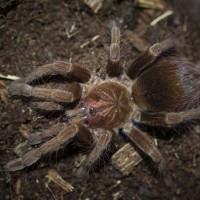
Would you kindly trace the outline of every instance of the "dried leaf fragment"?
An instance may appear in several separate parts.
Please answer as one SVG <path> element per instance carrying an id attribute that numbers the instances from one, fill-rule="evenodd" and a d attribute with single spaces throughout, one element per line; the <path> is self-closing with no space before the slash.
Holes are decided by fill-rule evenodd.
<path id="1" fill-rule="evenodd" d="M 51 181 L 52 181 L 59 186 L 65 191 L 68 192 L 72 192 L 74 188 L 71 184 L 67 182 L 60 176 L 56 170 L 52 169 L 50 170 L 49 170 L 47 175 L 45 176 Z"/>

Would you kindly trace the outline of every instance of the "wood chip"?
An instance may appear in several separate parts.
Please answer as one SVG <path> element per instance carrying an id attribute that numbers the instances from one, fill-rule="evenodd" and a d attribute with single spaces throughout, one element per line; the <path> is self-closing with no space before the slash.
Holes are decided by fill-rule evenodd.
<path id="1" fill-rule="evenodd" d="M 126 176 L 130 174 L 133 170 L 135 166 L 141 162 L 142 160 L 141 156 L 139 155 L 131 145 L 129 143 L 125 145 L 114 154 L 113 153 L 112 160 L 112 164 L 113 164 L 115 168 L 122 172 L 122 174 Z"/>
<path id="2" fill-rule="evenodd" d="M 150 0 L 152 1 L 146 0 L 136 0 L 134 3 L 135 6 L 143 8 L 156 9 L 165 9 L 166 5 L 164 1 L 162 0 Z"/>
<path id="3" fill-rule="evenodd" d="M 0 80 L 0 98 L 6 105 L 8 102 L 8 93 L 6 85 L 6 81 Z"/>
<path id="4" fill-rule="evenodd" d="M 112 158 L 111 158 L 113 166 L 118 170 L 121 171 L 124 176 L 126 176 L 130 174 L 133 170 L 135 166 L 139 164 L 143 159 L 137 152 L 130 143 L 129 143 L 125 145 L 112 155 Z M 154 142 L 157 147 L 157 139 L 154 139 Z"/>
<path id="5" fill-rule="evenodd" d="M 20 195 L 21 193 L 21 179 L 17 179 L 17 180 L 15 184 L 15 191 L 17 195 Z"/>
<path id="6" fill-rule="evenodd" d="M 104 1 L 105 0 L 84 0 L 84 3 L 93 10 L 94 13 L 98 13 L 98 11 L 102 8 Z"/>
<path id="7" fill-rule="evenodd" d="M 6 88 L 6 81 L 2 80 L 0 80 L 0 88 Z"/>
<path id="8" fill-rule="evenodd" d="M 46 174 L 46 178 L 47 178 L 51 181 L 52 181 L 59 186 L 65 191 L 68 192 L 72 192 L 74 188 L 71 184 L 67 182 L 60 176 L 56 170 L 52 169 L 50 171 L 49 169 L 47 176 Z"/>
<path id="9" fill-rule="evenodd" d="M 15 154 L 19 157 L 21 157 L 29 150 L 30 150 L 27 144 L 27 141 L 26 141 L 24 142 L 23 142 L 17 145 L 14 149 Z"/>
<path id="10" fill-rule="evenodd" d="M 24 137 L 27 139 L 27 137 L 28 139 L 32 131 L 32 126 L 29 124 L 21 124 L 19 131 L 23 136 Z"/>

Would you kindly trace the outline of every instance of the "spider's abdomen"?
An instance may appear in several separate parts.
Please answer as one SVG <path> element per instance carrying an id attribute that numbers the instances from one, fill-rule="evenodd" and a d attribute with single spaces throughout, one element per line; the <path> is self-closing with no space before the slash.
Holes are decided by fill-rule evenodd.
<path id="1" fill-rule="evenodd" d="M 200 85 L 199 81 L 197 81 L 200 74 L 197 70 L 192 63 L 188 62 L 186 59 L 174 57 L 166 59 L 161 58 L 158 62 L 155 63 L 145 71 L 137 78 L 132 87 L 132 93 L 134 101 L 139 108 L 143 111 L 157 112 L 161 111 L 177 111 L 194 108 L 198 106 L 197 102 L 200 96 L 200 92 L 199 91 Z"/>
<path id="2" fill-rule="evenodd" d="M 97 86 L 93 87 L 93 89 L 88 93 L 84 99 L 85 107 L 86 107 L 87 117 L 88 122 L 91 127 L 99 127 L 107 129 L 111 129 L 114 128 L 119 127 L 128 120 L 130 119 L 130 116 L 132 112 L 132 102 L 131 95 L 128 91 L 125 86 L 116 82 L 114 82 L 108 81 L 110 82 L 105 82 Z"/>

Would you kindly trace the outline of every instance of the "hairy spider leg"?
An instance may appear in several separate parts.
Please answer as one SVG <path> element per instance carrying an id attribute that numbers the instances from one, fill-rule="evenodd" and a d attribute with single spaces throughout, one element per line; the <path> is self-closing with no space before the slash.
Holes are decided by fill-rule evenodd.
<path id="1" fill-rule="evenodd" d="M 30 151 L 20 158 L 14 160 L 7 163 L 5 167 L 6 170 L 11 171 L 15 171 L 23 169 L 26 167 L 27 167 L 38 161 L 41 157 L 47 154 L 58 150 L 65 145 L 73 138 L 75 137 L 79 129 L 79 127 L 75 124 L 71 125 L 68 125 L 63 129 L 59 132 L 57 136 L 51 139 L 37 148 Z"/>
<path id="2" fill-rule="evenodd" d="M 129 138 L 146 154 L 151 157 L 151 158 L 154 162 L 158 164 L 158 169 L 161 173 L 162 172 L 166 169 L 165 162 L 162 156 L 155 145 L 153 141 L 148 134 L 139 129 L 134 126 L 132 130 L 128 133 L 126 133 Z"/>
<path id="3" fill-rule="evenodd" d="M 167 39 L 159 43 L 156 43 L 149 48 L 138 56 L 130 65 L 126 73 L 132 80 L 136 79 L 139 75 L 147 69 L 161 54 L 171 49 L 176 47 L 176 45 L 175 41 L 171 39 Z"/>
<path id="4" fill-rule="evenodd" d="M 38 98 L 44 100 L 58 102 L 73 102 L 79 98 L 80 98 L 80 95 L 76 96 L 74 92 L 74 95 L 72 92 L 60 90 L 58 89 L 49 89 L 38 87 L 33 87 L 27 84 L 23 84 L 19 83 L 17 84 L 13 84 L 12 88 L 9 89 L 13 90 L 11 92 L 12 95 L 21 95 L 27 97 L 33 97 Z"/>
<path id="5" fill-rule="evenodd" d="M 119 27 L 116 26 L 114 22 L 112 29 L 111 30 L 111 39 L 110 52 L 108 60 L 106 66 L 106 73 L 111 77 L 117 77 L 122 73 L 123 69 L 121 64 L 120 63 L 120 43 L 121 35 Z"/>
<path id="6" fill-rule="evenodd" d="M 135 111 L 133 115 L 133 119 L 138 122 L 141 123 L 149 125 L 158 126 L 168 127 L 172 127 L 178 124 L 183 123 L 187 121 L 198 119 L 200 118 L 200 110 L 198 107 L 197 109 L 187 110 L 189 111 L 173 112 L 147 112 Z"/>
<path id="7" fill-rule="evenodd" d="M 46 99 L 43 98 L 43 102 L 41 98 L 39 99 L 40 98 L 35 99 L 33 98 L 31 102 L 29 103 L 30 107 L 36 110 L 41 110 L 49 112 L 54 111 L 64 111 L 64 109 L 63 104 L 59 104 L 62 103 L 62 102 L 55 102 L 49 101 L 52 99 L 46 97 Z M 69 92 L 73 94 L 73 99 L 74 101 L 81 98 L 81 94 L 82 90 L 79 83 L 74 82 L 72 83 L 58 84 L 54 84 L 55 87 L 56 88 L 51 88 L 50 86 L 51 91 L 55 89 L 58 90 L 65 92 L 65 91 Z M 68 101 L 63 101 L 64 104 L 65 103 L 71 103 Z M 42 85 L 46 87 L 47 87 L 46 83 L 45 85 Z M 36 96 L 32 96 L 34 97 Z"/>
<path id="8" fill-rule="evenodd" d="M 96 129 L 97 133 L 96 133 L 97 135 L 95 139 L 96 140 L 95 145 L 93 149 L 77 172 L 77 176 L 83 177 L 84 176 L 88 174 L 92 165 L 99 159 L 102 154 L 104 150 L 106 150 L 111 141 L 113 134 L 111 131 L 100 129 Z"/>
<path id="9" fill-rule="evenodd" d="M 37 87 L 22 83 L 15 83 L 10 86 L 9 91 L 12 95 L 21 95 L 27 97 L 34 97 L 38 99 L 49 101 L 60 102 L 65 102 L 63 103 L 69 102 L 73 102 L 81 97 L 81 89 L 80 84 L 76 83 L 60 84 L 58 88 L 59 89 L 47 88 L 41 87 L 37 86 Z M 49 109 L 48 104 L 44 104 L 39 106 L 37 102 L 36 102 L 31 105 L 40 108 L 42 105 L 45 111 Z"/>
<path id="10" fill-rule="evenodd" d="M 170 174 L 166 166 L 165 161 L 161 154 L 155 145 L 155 144 L 150 136 L 145 132 L 141 130 L 134 126 L 132 130 L 128 133 L 125 134 L 132 140 L 132 142 L 138 147 L 147 155 L 157 164 L 158 168 L 158 170 L 163 177 L 163 179 L 167 185 L 170 185 L 172 183 L 172 179 Z"/>
<path id="11" fill-rule="evenodd" d="M 91 75 L 89 71 L 89 70 L 86 69 L 77 64 L 72 64 L 67 62 L 59 61 L 55 61 L 57 62 L 52 62 L 54 63 L 44 65 L 38 68 L 25 78 L 25 83 L 28 84 L 38 79 L 40 79 L 45 76 L 47 76 L 60 75 L 65 77 L 71 75 L 78 81 L 84 83 L 89 81 Z"/>
<path id="12" fill-rule="evenodd" d="M 53 138 L 67 126 L 70 124 L 66 125 L 66 123 L 58 123 L 49 129 L 42 132 L 37 132 L 30 135 L 28 139 L 28 144 L 30 145 L 34 145 L 42 143 L 47 141 Z M 89 130 L 89 129 L 84 126 L 81 126 L 76 136 L 80 141 L 84 143 L 91 144 L 93 143 L 92 133 Z"/>
<path id="13" fill-rule="evenodd" d="M 37 101 L 31 102 L 30 106 L 35 109 L 39 109 L 49 111 L 55 110 L 59 111 L 63 110 L 63 106 L 57 104 L 61 102 L 68 103 L 73 102 L 81 97 L 81 86 L 77 83 L 60 84 L 58 89 L 47 88 L 39 87 L 34 87 L 30 84 L 35 80 L 40 79 L 46 76 L 50 76 L 57 75 L 67 76 L 71 75 L 81 82 L 87 82 L 90 78 L 90 72 L 86 69 L 78 65 L 73 65 L 70 63 L 59 61 L 50 64 L 44 65 L 40 67 L 33 72 L 25 79 L 25 83 L 15 83 L 10 86 L 9 91 L 10 89 L 10 94 L 15 95 L 20 95 L 28 97 L 33 97 L 37 98 Z M 39 99 L 43 101 L 38 101 Z M 44 100 L 47 101 L 48 102 L 44 102 Z"/>
<path id="14" fill-rule="evenodd" d="M 29 105 L 32 108 L 36 110 L 43 110 L 49 112 L 55 111 L 59 111 L 60 112 L 64 110 L 64 108 L 61 104 L 53 102 L 43 101 L 32 101 L 34 102 L 30 102 Z"/>
<path id="15" fill-rule="evenodd" d="M 54 137 L 60 132 L 67 126 L 69 126 L 65 124 L 67 123 L 59 123 L 55 125 L 49 129 L 46 130 L 42 132 L 38 132 L 31 134 L 30 135 L 28 139 L 28 144 L 30 145 L 34 145 L 39 144 L 45 141 L 47 141 L 53 138 Z"/>

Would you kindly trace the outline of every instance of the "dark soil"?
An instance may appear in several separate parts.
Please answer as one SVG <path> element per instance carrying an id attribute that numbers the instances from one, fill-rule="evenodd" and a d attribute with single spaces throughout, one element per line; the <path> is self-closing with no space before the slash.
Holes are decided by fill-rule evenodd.
<path id="1" fill-rule="evenodd" d="M 122 51 L 123 59 L 129 62 L 139 53 L 140 47 L 135 48 L 131 38 L 126 35 L 127 31 L 132 31 L 148 44 L 152 42 L 151 35 L 155 38 L 159 38 L 163 31 L 167 34 L 175 35 L 181 43 L 183 54 L 197 64 L 200 60 L 200 32 L 199 28 L 200 14 L 198 1 L 192 0 L 187 6 L 187 1 L 175 1 L 174 6 L 168 0 L 164 10 L 154 9 L 145 9 L 134 7 L 133 0 L 120 1 L 122 0 L 105 1 L 103 6 L 96 15 L 95 13 L 81 1 L 53 0 L 40 0 L 38 1 L 5 1 L 0 2 L 0 73 L 6 75 L 12 75 L 23 77 L 33 71 L 37 66 L 60 59 L 89 65 L 95 72 L 104 67 L 108 53 L 107 48 L 109 44 L 109 31 L 113 20 L 120 24 L 123 36 L 122 44 Z M 122 199 L 165 199 L 182 200 L 189 199 L 200 200 L 200 129 L 198 125 L 184 133 L 166 140 L 159 140 L 158 147 L 166 159 L 167 165 L 172 175 L 173 183 L 167 187 L 160 177 L 154 176 L 154 171 L 150 170 L 145 162 L 139 163 L 128 177 L 123 176 L 108 162 L 105 166 L 91 174 L 87 181 L 81 180 L 75 176 L 75 168 L 74 161 L 77 153 L 65 151 L 39 163 L 34 166 L 19 172 L 9 173 L 4 171 L 3 166 L 9 161 L 15 158 L 14 147 L 26 140 L 26 135 L 49 127 L 56 123 L 59 119 L 52 117 L 46 118 L 32 110 L 21 100 L 6 96 L 10 80 L 0 79 L 0 90 L 3 91 L 0 100 L 0 199 L 81 199 L 85 200 Z M 54 168 L 62 178 L 73 185 L 75 191 L 67 193 L 57 185 L 51 182 L 47 188 L 48 179 L 46 177 L 48 170 Z M 158 24 L 158 28 L 150 28 L 151 21 L 169 9 L 173 10 L 174 14 Z M 91 42 L 92 37 L 100 35 L 95 41 Z M 82 45 L 89 41 L 88 45 Z M 119 140 L 118 146 L 122 145 Z"/>

